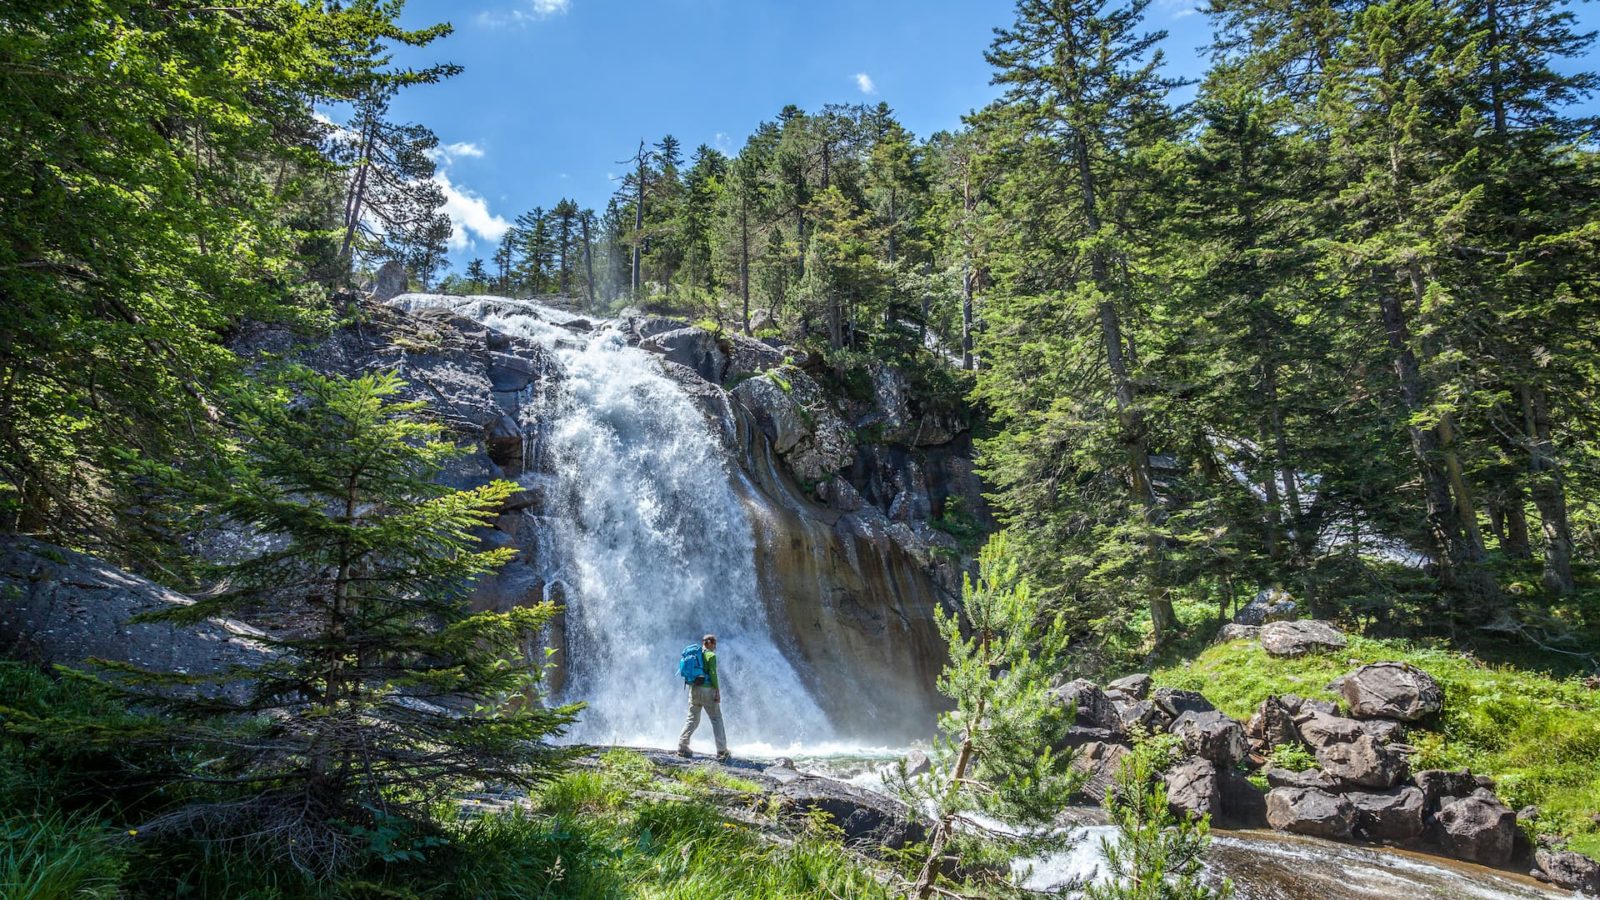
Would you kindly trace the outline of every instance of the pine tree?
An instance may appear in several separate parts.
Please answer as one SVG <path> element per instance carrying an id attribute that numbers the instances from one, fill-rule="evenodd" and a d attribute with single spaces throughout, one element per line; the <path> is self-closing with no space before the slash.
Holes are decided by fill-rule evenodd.
<path id="1" fill-rule="evenodd" d="M 419 237 L 437 229 L 434 223 L 446 198 L 435 180 L 438 139 L 428 128 L 415 124 L 399 124 L 388 121 L 388 109 L 397 87 L 382 84 L 357 101 L 342 154 L 350 165 L 340 257 L 347 259 L 358 249 L 373 257 L 401 259 L 409 268 L 425 257 L 430 244 Z"/>
<path id="2" fill-rule="evenodd" d="M 449 25 L 402 29 L 395 4 L 319 4 L 263 0 L 242 11 L 111 0 L 90 4 L 40 0 L 0 5 L 0 156 L 8 161 L 0 177 L 0 378 L 0 527 L 56 536 L 70 545 L 125 549 L 127 557 L 148 564 L 150 547 L 127 548 L 138 523 L 120 518 L 139 486 L 125 484 L 116 451 L 134 446 L 167 459 L 204 458 L 223 440 L 220 399 L 239 369 L 219 337 L 249 315 L 314 324 L 327 316 L 326 289 L 349 278 L 338 248 L 345 226 L 342 157 L 315 111 L 319 106 L 353 101 L 379 90 L 448 77 L 455 67 L 422 65 L 398 71 L 388 64 L 395 44 L 421 48 L 449 32 Z"/>
<path id="3" fill-rule="evenodd" d="M 483 780 L 527 786 L 550 775 L 565 755 L 543 743 L 573 722 L 579 706 L 548 708 L 530 702 L 544 659 L 526 659 L 522 649 L 557 610 L 550 603 L 474 614 L 465 601 L 472 582 L 509 560 L 511 550 L 478 550 L 471 530 L 487 523 L 517 486 L 502 481 L 459 492 L 434 481 L 443 461 L 461 452 L 436 423 L 421 420 L 422 401 L 396 401 L 405 384 L 390 373 L 343 378 L 291 367 L 275 391 L 247 394 L 238 411 L 241 454 L 213 478 L 186 477 L 157 466 L 146 466 L 232 526 L 261 537 L 258 554 L 223 567 L 219 587 L 192 604 L 151 617 L 187 624 L 220 615 L 244 616 L 262 625 L 276 658 L 260 668 L 216 676 L 212 690 L 162 698 L 146 693 L 172 676 L 126 668 L 123 673 L 135 694 L 170 710 L 172 729 L 162 739 L 192 750 L 190 778 L 235 790 L 229 798 L 187 806 L 159 817 L 147 828 L 225 841 L 246 840 L 259 852 L 311 873 L 326 872 L 351 860 L 363 829 L 425 820 L 428 806 L 462 784 Z M 242 680 L 251 685 L 248 697 L 232 703 L 228 686 Z"/>
<path id="4" fill-rule="evenodd" d="M 1054 826 L 1054 818 L 1081 781 L 1081 774 L 1071 767 L 1071 754 L 1054 752 L 1069 723 L 1067 711 L 1054 700 L 1049 690 L 1068 638 L 1061 617 L 1046 612 L 1021 575 L 1003 533 L 992 538 L 980 553 L 978 578 L 965 580 L 959 613 L 935 611 L 937 627 L 950 653 L 937 687 L 956 707 L 941 716 L 936 766 L 924 775 L 894 779 L 911 806 L 929 811 L 933 819 L 929 848 L 911 890 L 920 899 L 940 893 L 949 853 L 968 841 L 982 841 L 982 836 L 957 829 L 959 817 L 978 811 L 1017 829 L 1015 836 L 992 838 L 1004 844 L 1008 858 L 1034 856 L 1068 847 L 1075 838 Z"/>
<path id="5" fill-rule="evenodd" d="M 514 269 L 517 256 L 516 246 L 517 236 L 513 228 L 506 231 L 496 249 L 493 258 L 496 273 L 495 288 L 498 293 L 508 295 L 513 293 Z"/>
<path id="6" fill-rule="evenodd" d="M 489 278 L 486 266 L 481 258 L 474 258 L 469 262 L 464 274 L 468 285 L 468 289 L 473 293 L 482 293 L 486 290 L 489 283 Z"/>
<path id="7" fill-rule="evenodd" d="M 1200 881 L 1205 850 L 1209 842 L 1209 818 L 1195 820 L 1175 818 L 1168 809 L 1166 789 L 1156 764 L 1161 748 L 1155 743 L 1141 744 L 1123 758 L 1112 788 L 1107 791 L 1105 806 L 1117 831 L 1116 839 L 1103 838 L 1101 844 L 1110 877 L 1105 881 L 1088 886 L 1084 893 L 1085 900 L 1227 900 L 1234 895 L 1228 881 L 1214 889 Z"/>

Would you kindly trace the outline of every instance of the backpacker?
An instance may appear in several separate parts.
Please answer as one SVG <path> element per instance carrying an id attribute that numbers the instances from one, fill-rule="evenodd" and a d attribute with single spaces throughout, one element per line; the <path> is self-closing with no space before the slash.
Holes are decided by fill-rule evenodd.
<path id="1" fill-rule="evenodd" d="M 699 644 L 691 644 L 682 651 L 678 668 L 678 672 L 686 684 L 703 685 L 707 679 L 703 650 Z"/>

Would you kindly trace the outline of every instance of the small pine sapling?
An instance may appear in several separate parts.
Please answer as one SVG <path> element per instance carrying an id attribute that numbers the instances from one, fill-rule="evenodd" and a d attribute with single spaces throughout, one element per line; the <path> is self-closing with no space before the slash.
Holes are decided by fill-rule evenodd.
<path id="1" fill-rule="evenodd" d="M 1064 622 L 1043 610 L 1021 576 L 1003 533 L 992 538 L 980 553 L 978 578 L 964 583 L 962 608 L 954 615 L 936 611 L 937 628 L 947 644 L 949 658 L 937 686 L 956 706 L 941 717 L 934 766 L 924 775 L 891 777 L 906 801 L 932 818 L 931 836 L 910 892 L 919 898 L 950 894 L 951 864 L 1033 857 L 1064 850 L 1074 841 L 1068 830 L 1054 827 L 1054 819 L 1081 781 L 1081 774 L 1071 767 L 1071 754 L 1055 752 L 1070 722 L 1068 711 L 1052 698 L 1049 690 L 1066 642 Z M 967 866 L 966 878 L 983 881 L 987 897 L 1015 889 L 1009 864 Z M 979 825 L 974 814 L 1002 824 L 1003 830 Z"/>
<path id="2" fill-rule="evenodd" d="M 1231 884 L 1226 881 L 1214 888 L 1205 884 L 1200 877 L 1209 836 L 1209 817 L 1174 817 L 1168 808 L 1167 791 L 1160 772 L 1171 759 L 1172 745 L 1165 736 L 1137 741 L 1134 751 L 1124 756 L 1112 787 L 1107 792 L 1104 805 L 1116 830 L 1115 838 L 1103 838 L 1100 845 L 1111 877 L 1086 888 L 1084 900 L 1229 900 L 1233 895 Z"/>

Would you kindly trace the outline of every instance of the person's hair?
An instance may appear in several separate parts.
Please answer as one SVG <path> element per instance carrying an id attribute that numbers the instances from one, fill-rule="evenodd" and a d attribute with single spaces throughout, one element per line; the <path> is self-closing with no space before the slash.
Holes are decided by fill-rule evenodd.
<path id="1" fill-rule="evenodd" d="M 702 645 L 710 643 L 714 644 L 717 640 L 716 634 L 706 634 L 702 639 Z"/>

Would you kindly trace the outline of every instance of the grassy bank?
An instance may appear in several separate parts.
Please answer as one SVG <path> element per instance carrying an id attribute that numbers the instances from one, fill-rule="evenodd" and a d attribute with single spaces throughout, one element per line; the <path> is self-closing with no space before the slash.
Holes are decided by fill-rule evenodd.
<path id="1" fill-rule="evenodd" d="M 473 814 L 473 803 L 440 805 L 431 822 L 368 833 L 363 860 L 337 877 L 316 882 L 254 857 L 246 846 L 206 848 L 183 840 L 139 834 L 136 823 L 184 798 L 188 789 L 159 781 L 159 761 L 74 749 L 72 743 L 15 729 L 29 713 L 67 706 L 105 716 L 127 715 L 110 699 L 66 685 L 26 667 L 0 662 L 0 878 L 0 896 L 12 900 L 139 897 L 324 898 L 343 900 L 478 898 L 594 898 L 741 898 L 775 900 L 781 898 L 888 897 L 867 867 L 842 847 L 829 826 L 780 820 L 756 785 L 708 767 L 659 772 L 640 754 L 612 750 L 593 766 L 571 770 L 507 812 Z"/>
<path id="2" fill-rule="evenodd" d="M 1576 678 L 1559 679 L 1510 667 L 1488 665 L 1466 654 L 1393 641 L 1352 637 L 1346 650 L 1291 659 L 1272 658 L 1255 641 L 1241 640 L 1208 647 L 1191 660 L 1152 672 L 1156 684 L 1201 691 L 1224 712 L 1244 721 L 1267 695 L 1290 693 L 1337 701 L 1327 684 L 1363 664 L 1381 661 L 1405 661 L 1433 675 L 1445 692 L 1445 708 L 1439 715 L 1412 728 L 1407 741 L 1420 749 L 1413 768 L 1468 768 L 1496 778 L 1499 795 L 1514 808 L 1533 803 L 1541 808 L 1539 830 L 1571 835 L 1573 848 L 1600 857 L 1600 834 L 1590 816 L 1600 810 L 1600 692 Z"/>

